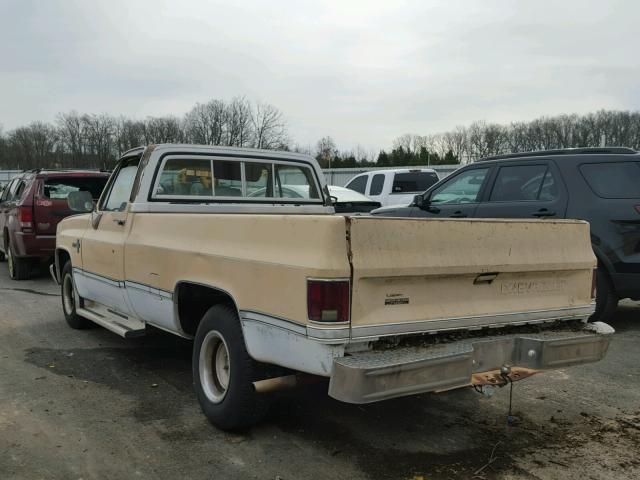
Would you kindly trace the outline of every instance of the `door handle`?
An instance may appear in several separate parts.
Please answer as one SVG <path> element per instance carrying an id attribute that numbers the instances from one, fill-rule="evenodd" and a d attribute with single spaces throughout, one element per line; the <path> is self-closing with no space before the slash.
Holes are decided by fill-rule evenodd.
<path id="1" fill-rule="evenodd" d="M 124 226 L 126 222 L 125 220 L 119 219 L 113 219 L 113 222 L 120 226 Z"/>
<path id="2" fill-rule="evenodd" d="M 464 218 L 469 216 L 467 214 L 462 212 L 463 211 L 457 211 L 455 212 L 448 217 L 453 218 Z"/>
<path id="3" fill-rule="evenodd" d="M 551 217 L 556 215 L 556 213 L 545 208 L 542 208 L 536 212 L 535 211 L 532 215 L 539 218 L 544 217 Z"/>

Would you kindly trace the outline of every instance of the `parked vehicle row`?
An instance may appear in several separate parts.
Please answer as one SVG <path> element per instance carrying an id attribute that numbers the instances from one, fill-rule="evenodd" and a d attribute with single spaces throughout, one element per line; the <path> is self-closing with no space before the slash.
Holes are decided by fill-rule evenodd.
<path id="1" fill-rule="evenodd" d="M 448 390 L 473 385 L 480 389 L 520 380 L 536 372 L 597 361 L 605 356 L 614 329 L 603 323 L 585 323 L 592 312 L 592 276 L 596 263 L 586 222 L 577 220 L 520 220 L 480 219 L 456 221 L 335 214 L 332 195 L 314 158 L 293 153 L 192 145 L 159 145 L 131 150 L 122 157 L 94 208 L 91 194 L 80 190 L 68 193 L 68 206 L 81 213 L 58 223 L 53 276 L 61 286 L 62 308 L 68 324 L 76 329 L 98 324 L 126 338 L 145 334 L 148 325 L 194 340 L 192 363 L 195 390 L 204 414 L 220 428 L 237 428 L 257 422 L 265 411 L 271 390 L 296 383 L 304 376 L 328 378 L 328 395 L 348 403 L 366 403 L 424 392 Z"/>
<path id="2" fill-rule="evenodd" d="M 596 310 L 595 318 L 607 321 L 613 314 L 620 298 L 640 299 L 640 153 L 627 148 L 587 148 L 512 154 L 487 158 L 464 167 L 416 197 L 410 206 L 398 206 L 379 209 L 372 212 L 375 216 L 423 218 L 569 218 L 586 220 L 590 223 L 592 247 L 598 260 Z"/>
<path id="3" fill-rule="evenodd" d="M 98 199 L 110 174 L 103 172 L 78 170 L 74 171 L 32 170 L 21 174 L 11 180 L 3 190 L 0 196 L 0 261 L 6 258 L 11 279 L 20 280 L 28 278 L 36 264 L 51 262 L 54 255 L 56 227 L 60 220 L 74 213 L 67 205 L 67 198 L 70 192 L 83 191 L 89 192 L 92 198 Z"/>

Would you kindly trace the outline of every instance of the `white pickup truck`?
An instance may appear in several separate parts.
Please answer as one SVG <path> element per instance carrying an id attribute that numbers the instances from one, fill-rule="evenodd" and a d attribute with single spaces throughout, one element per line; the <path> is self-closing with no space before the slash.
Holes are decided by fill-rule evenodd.
<path id="1" fill-rule="evenodd" d="M 355 176 L 347 183 L 346 188 L 365 195 L 369 198 L 380 203 L 382 207 L 402 205 L 406 206 L 412 203 L 416 195 L 422 193 L 438 182 L 439 178 L 435 170 L 427 168 L 416 168 L 414 169 L 384 169 L 369 171 Z"/>
<path id="2" fill-rule="evenodd" d="M 53 276 L 61 286 L 63 311 L 68 324 L 75 329 L 99 324 L 126 338 L 144 334 L 148 325 L 194 340 L 193 374 L 197 397 L 206 416 L 220 428 L 236 428 L 256 422 L 263 413 L 271 390 L 296 383 L 304 374 L 329 378 L 328 395 L 345 402 L 366 403 L 423 392 L 514 382 L 539 371 L 597 361 L 605 355 L 614 329 L 602 323 L 585 323 L 592 312 L 592 275 L 595 264 L 587 222 L 564 220 L 409 219 L 335 215 L 319 166 L 311 157 L 291 153 L 186 145 L 155 145 L 126 152 L 113 173 L 96 207 L 81 191 L 69 195 L 69 206 L 84 213 L 64 219 L 58 226 Z M 289 197 L 285 185 L 300 185 L 304 196 Z"/>

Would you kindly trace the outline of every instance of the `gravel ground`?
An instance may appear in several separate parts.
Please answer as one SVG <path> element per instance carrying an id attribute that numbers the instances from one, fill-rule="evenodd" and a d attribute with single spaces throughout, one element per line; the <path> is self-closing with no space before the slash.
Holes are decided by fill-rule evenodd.
<path id="1" fill-rule="evenodd" d="M 63 321 L 57 287 L 45 274 L 32 281 L 12 282 L 4 265 L 0 265 L 0 479 L 216 479 L 343 479 L 438 479 L 461 478 L 540 479 L 640 479 L 640 304 L 624 302 L 612 324 L 617 331 L 606 359 L 600 363 L 556 371 L 532 377 L 514 385 L 514 426 L 506 426 L 509 392 L 505 387 L 489 399 L 468 389 L 433 395 L 423 395 L 364 406 L 342 404 L 326 396 L 326 385 L 317 385 L 281 394 L 264 422 L 250 431 L 231 434 L 222 432 L 208 424 L 198 407 L 192 388 L 190 368 L 191 343 L 155 330 L 143 339 L 125 340 L 101 328 L 73 332 Z"/>

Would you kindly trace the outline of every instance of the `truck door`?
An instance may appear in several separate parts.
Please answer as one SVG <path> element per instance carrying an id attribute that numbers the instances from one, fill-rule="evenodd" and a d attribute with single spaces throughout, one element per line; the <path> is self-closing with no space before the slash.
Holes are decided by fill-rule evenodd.
<path id="1" fill-rule="evenodd" d="M 446 182 L 431 192 L 426 200 L 428 204 L 421 208 L 413 208 L 411 217 L 465 218 L 474 216 L 489 176 L 490 167 L 480 167 L 467 169 L 451 176 Z"/>
<path id="2" fill-rule="evenodd" d="M 498 167 L 491 191 L 485 196 L 486 200 L 479 205 L 475 213 L 475 217 L 492 218 L 564 218 L 567 206 L 567 194 L 559 172 L 553 162 L 545 161 L 535 162 L 530 161 L 520 164 L 511 163 Z"/>
<path id="3" fill-rule="evenodd" d="M 130 228 L 129 200 L 138 168 L 139 157 L 123 160 L 117 168 L 113 178 L 92 217 L 92 226 L 88 227 L 80 244 L 82 259 L 82 272 L 73 272 L 78 292 L 81 297 L 104 305 L 116 312 L 126 314 L 132 312 L 127 300 L 124 282 L 124 244 Z"/>
<path id="4" fill-rule="evenodd" d="M 367 192 L 367 196 L 373 200 L 380 202 L 382 204 L 385 199 L 383 193 L 385 191 L 385 181 L 386 177 L 384 173 L 377 173 L 372 176 L 372 180 L 369 184 Z"/>

